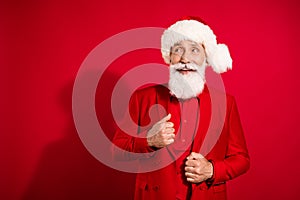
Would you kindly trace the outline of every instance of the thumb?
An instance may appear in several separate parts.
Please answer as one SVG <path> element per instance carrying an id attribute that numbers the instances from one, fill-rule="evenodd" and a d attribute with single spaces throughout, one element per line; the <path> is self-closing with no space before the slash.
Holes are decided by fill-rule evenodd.
<path id="1" fill-rule="evenodd" d="M 169 113 L 168 115 L 161 119 L 158 123 L 162 123 L 166 122 L 171 119 L 171 114 Z"/>

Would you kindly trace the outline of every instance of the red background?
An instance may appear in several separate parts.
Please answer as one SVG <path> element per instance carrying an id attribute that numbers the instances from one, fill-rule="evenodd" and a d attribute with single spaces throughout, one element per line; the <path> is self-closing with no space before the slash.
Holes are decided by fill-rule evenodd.
<path id="1" fill-rule="evenodd" d="M 299 37 L 300 33 L 299 22 L 300 16 L 299 3 L 295 0 L 262 1 L 258 0 L 246 1 L 233 0 L 221 1 L 202 0 L 196 1 L 187 0 L 183 1 L 68 1 L 13 1 L 0 2 L 0 31 L 1 97 L 1 129 L 0 150 L 1 154 L 0 177 L 0 199 L 132 199 L 134 184 L 134 176 L 118 172 L 103 165 L 90 155 L 80 141 L 72 122 L 71 105 L 71 97 L 72 83 L 82 62 L 91 50 L 101 42 L 113 35 L 131 28 L 144 27 L 166 27 L 182 16 L 189 15 L 199 16 L 210 25 L 218 37 L 219 42 L 227 44 L 230 48 L 234 63 L 233 70 L 223 75 L 226 90 L 236 97 L 251 157 L 251 167 L 248 173 L 228 183 L 229 198 L 233 200 L 242 199 L 299 199 L 300 160 L 298 117 L 300 113 L 299 100 Z M 142 53 L 130 54 L 117 60 L 112 65 L 116 65 L 113 78 L 107 78 L 103 80 L 107 87 L 104 92 L 109 92 L 121 73 L 138 64 L 153 62 L 163 63 L 158 51 L 146 50 Z M 113 126 L 106 126 L 106 130 L 114 130 Z M 109 104 L 109 96 L 102 101 Z M 106 120 L 111 119 L 109 114 Z"/>

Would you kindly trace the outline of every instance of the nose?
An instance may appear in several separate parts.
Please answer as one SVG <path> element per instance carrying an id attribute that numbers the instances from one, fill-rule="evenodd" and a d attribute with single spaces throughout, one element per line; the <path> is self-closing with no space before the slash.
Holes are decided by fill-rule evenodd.
<path id="1" fill-rule="evenodd" d="M 181 57 L 180 62 L 185 64 L 190 62 L 190 60 L 189 60 L 186 52 L 184 52 Z"/>

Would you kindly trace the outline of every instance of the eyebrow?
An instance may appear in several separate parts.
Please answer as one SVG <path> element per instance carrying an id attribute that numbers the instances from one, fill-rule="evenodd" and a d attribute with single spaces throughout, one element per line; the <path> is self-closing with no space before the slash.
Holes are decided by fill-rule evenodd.
<path id="1" fill-rule="evenodd" d="M 191 47 L 195 48 L 199 48 L 197 49 L 201 48 L 199 44 L 191 44 Z M 179 44 L 174 44 L 172 47 L 172 49 L 178 47 L 183 47 L 183 45 Z"/>
<path id="2" fill-rule="evenodd" d="M 191 45 L 192 46 L 196 47 L 202 45 L 200 44 L 199 44 L 193 41 L 190 41 Z M 182 46 L 182 45 L 179 41 L 177 44 L 176 42 L 173 46 L 173 47 L 178 46 Z"/>
<path id="3" fill-rule="evenodd" d="M 191 46 L 196 47 L 200 47 L 202 45 L 200 44 L 199 44 L 193 41 L 191 41 Z"/>
<path id="4" fill-rule="evenodd" d="M 177 43 L 172 46 L 172 47 L 183 46 L 181 44 Z"/>
<path id="5" fill-rule="evenodd" d="M 190 46 L 199 48 L 201 46 L 197 44 L 193 44 Z"/>

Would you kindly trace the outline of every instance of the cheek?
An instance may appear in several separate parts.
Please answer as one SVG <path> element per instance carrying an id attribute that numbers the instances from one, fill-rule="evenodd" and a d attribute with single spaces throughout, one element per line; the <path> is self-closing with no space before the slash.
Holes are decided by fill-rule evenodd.
<path id="1" fill-rule="evenodd" d="M 205 56 L 203 55 L 195 57 L 194 57 L 193 61 L 198 65 L 202 65 L 204 61 Z"/>
<path id="2" fill-rule="evenodd" d="M 174 55 L 172 55 L 170 59 L 171 59 L 171 64 L 175 64 L 179 62 L 180 60 L 180 56 Z"/>

